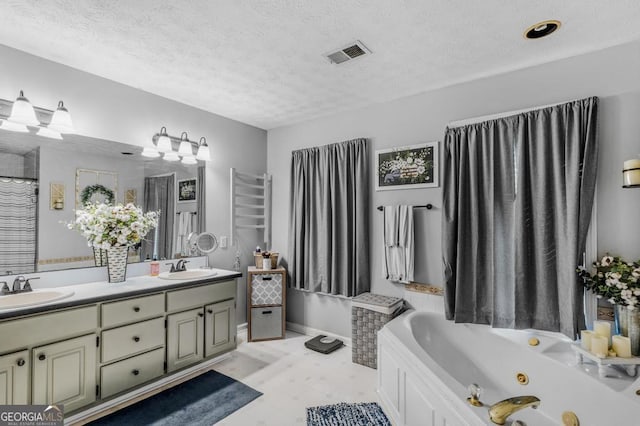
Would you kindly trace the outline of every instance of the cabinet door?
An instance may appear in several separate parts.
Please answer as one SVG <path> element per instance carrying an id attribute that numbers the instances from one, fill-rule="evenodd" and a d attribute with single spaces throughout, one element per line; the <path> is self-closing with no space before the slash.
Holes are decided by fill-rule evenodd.
<path id="1" fill-rule="evenodd" d="M 229 350 L 236 347 L 236 339 L 235 300 L 230 300 L 205 306 L 205 356 L 209 356 Z"/>
<path id="2" fill-rule="evenodd" d="M 5 355 L 0 358 L 0 405 L 21 404 L 28 404 L 28 392 L 29 370 L 30 365 L 28 355 L 28 351 L 24 350 L 16 353 Z"/>
<path id="3" fill-rule="evenodd" d="M 171 372 L 195 363 L 203 359 L 203 322 L 204 313 L 202 308 L 182 312 L 167 316 L 167 371 Z"/>
<path id="4" fill-rule="evenodd" d="M 34 348 L 32 352 L 33 360 L 33 380 L 32 384 L 33 404 L 64 404 L 66 412 L 71 412 L 94 401 L 96 397 L 96 334 L 84 336 Z"/>

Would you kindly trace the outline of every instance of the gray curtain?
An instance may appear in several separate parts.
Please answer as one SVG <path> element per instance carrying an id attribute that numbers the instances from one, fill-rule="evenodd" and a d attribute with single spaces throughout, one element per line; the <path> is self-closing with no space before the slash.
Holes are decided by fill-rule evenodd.
<path id="1" fill-rule="evenodd" d="M 199 166 L 197 170 L 197 210 L 196 208 L 197 216 L 196 214 L 197 227 L 196 232 L 201 233 L 206 232 L 206 206 L 205 202 L 206 186 L 206 168 L 203 166 Z"/>
<path id="2" fill-rule="evenodd" d="M 0 177 L 0 275 L 30 273 L 36 271 L 37 255 L 37 235 L 38 181 L 26 178 Z"/>
<path id="3" fill-rule="evenodd" d="M 351 297 L 369 290 L 369 167 L 368 144 L 365 138 L 296 151 L 292 152 L 291 175 L 289 253 L 287 261 L 290 274 L 292 287 L 311 291 Z"/>
<path id="4" fill-rule="evenodd" d="M 559 331 L 573 338 L 584 323 L 582 312 L 583 291 L 574 269 L 581 261 L 591 215 L 596 179 L 598 150 L 597 133 L 597 98 L 590 98 L 508 117 L 446 130 L 444 148 L 443 217 L 443 258 L 446 317 L 457 322 L 472 322 L 508 328 L 530 328 Z"/>
<path id="5" fill-rule="evenodd" d="M 173 241 L 175 214 L 175 178 L 173 174 L 168 176 L 152 177 L 145 178 L 144 183 L 144 202 L 143 208 L 145 212 L 152 211 L 160 211 L 159 221 L 157 230 L 151 230 L 142 243 L 141 252 L 142 260 L 148 256 L 152 258 L 154 254 L 154 243 L 157 237 L 157 253 L 158 259 L 168 259 L 173 257 Z"/>

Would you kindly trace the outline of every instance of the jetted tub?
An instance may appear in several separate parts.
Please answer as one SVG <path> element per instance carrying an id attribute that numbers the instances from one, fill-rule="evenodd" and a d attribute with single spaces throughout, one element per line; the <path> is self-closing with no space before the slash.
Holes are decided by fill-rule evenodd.
<path id="1" fill-rule="evenodd" d="M 530 330 L 516 330 L 494 329 L 484 325 L 458 324 L 446 320 L 442 313 L 409 311 L 387 323 L 378 334 L 378 391 L 385 410 L 395 424 L 417 426 L 492 425 L 487 411 L 492 404 L 510 397 L 529 395 L 537 396 L 541 401 L 538 409 L 525 408 L 509 416 L 506 425 L 518 420 L 528 426 L 562 425 L 563 412 L 574 412 L 582 426 L 605 426 L 640 425 L 640 395 L 635 395 L 640 389 L 640 380 L 612 367 L 607 378 L 599 379 L 597 365 L 587 363 L 579 365 L 571 347 L 572 341 L 561 334 Z M 467 401 L 470 384 L 477 384 L 481 389 L 480 400 L 484 403 L 484 407 L 473 407 Z M 523 372 L 528 378 L 528 385 L 520 384 L 516 377 Z M 539 340 L 539 346 L 530 346 L 528 342 L 533 336 Z"/>

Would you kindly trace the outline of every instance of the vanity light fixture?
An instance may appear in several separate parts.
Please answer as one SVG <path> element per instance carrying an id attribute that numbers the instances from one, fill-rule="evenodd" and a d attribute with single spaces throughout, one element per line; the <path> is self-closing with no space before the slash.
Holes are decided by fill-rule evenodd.
<path id="1" fill-rule="evenodd" d="M 201 137 L 199 143 L 198 149 L 196 157 L 197 160 L 206 161 L 211 161 L 210 152 L 207 142 L 205 137 Z"/>
<path id="2" fill-rule="evenodd" d="M 25 96 L 21 89 L 20 93 L 14 102 L 12 108 L 11 113 L 7 120 L 14 123 L 29 126 L 38 126 L 41 124 L 36 117 L 35 111 L 33 106 Z"/>
<path id="3" fill-rule="evenodd" d="M 38 132 L 36 134 L 39 136 L 45 137 L 58 140 L 62 140 L 63 139 L 61 133 L 48 127 L 42 127 L 39 128 Z"/>
<path id="4" fill-rule="evenodd" d="M 16 132 L 24 133 L 28 133 L 28 127 L 23 124 L 19 124 L 15 123 L 5 120 L 0 120 L 0 129 Z"/>
<path id="5" fill-rule="evenodd" d="M 143 150 L 141 155 L 151 158 L 157 158 L 163 152 L 163 158 L 167 161 L 177 161 L 182 160 L 182 163 L 190 165 L 198 164 L 198 160 L 203 161 L 210 161 L 210 153 L 205 137 L 201 137 L 199 143 L 189 140 L 187 132 L 182 132 L 180 139 L 167 134 L 166 128 L 162 127 L 160 133 L 156 133 L 152 138 L 151 144 L 143 145 Z M 178 152 L 173 150 L 174 142 L 179 144 Z M 194 155 L 194 144 L 197 149 L 197 154 Z"/>
<path id="6" fill-rule="evenodd" d="M 172 144 L 171 140 L 167 134 L 166 128 L 162 127 L 159 134 L 157 141 L 157 151 L 164 153 L 172 152 Z M 171 161 L 173 160 L 168 160 Z"/>
<path id="7" fill-rule="evenodd" d="M 73 125 L 71 117 L 68 111 L 64 105 L 63 101 L 59 101 L 56 111 L 53 113 L 50 124 L 49 123 L 48 128 L 59 133 L 63 133 L 68 134 L 75 133 L 75 129 Z"/>
<path id="8" fill-rule="evenodd" d="M 163 159 L 170 162 L 172 162 L 179 161 L 180 159 L 177 152 L 174 151 L 164 152 Z"/>
<path id="9" fill-rule="evenodd" d="M 160 153 L 158 151 L 155 146 L 144 146 L 143 150 L 141 155 L 145 157 L 151 158 L 155 158 L 160 157 Z"/>
<path id="10" fill-rule="evenodd" d="M 183 159 L 187 157 L 193 157 L 194 155 L 192 149 L 192 144 L 188 139 L 188 137 L 187 132 L 182 132 L 181 137 L 181 141 L 179 146 L 178 155 L 182 156 L 184 158 Z"/>
<path id="11" fill-rule="evenodd" d="M 187 165 L 193 165 L 198 164 L 198 163 L 195 157 L 193 156 L 182 157 L 181 163 Z"/>

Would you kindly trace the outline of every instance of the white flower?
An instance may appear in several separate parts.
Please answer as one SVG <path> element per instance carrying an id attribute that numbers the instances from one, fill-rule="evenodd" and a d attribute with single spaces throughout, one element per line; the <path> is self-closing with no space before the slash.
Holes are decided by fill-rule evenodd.
<path id="1" fill-rule="evenodd" d="M 604 266 L 610 266 L 613 261 L 614 260 L 612 256 L 604 256 L 601 261 L 601 264 Z"/>
<path id="2" fill-rule="evenodd" d="M 614 304 L 615 304 L 615 300 L 614 298 L 610 298 L 609 300 L 608 298 L 609 303 Z"/>

